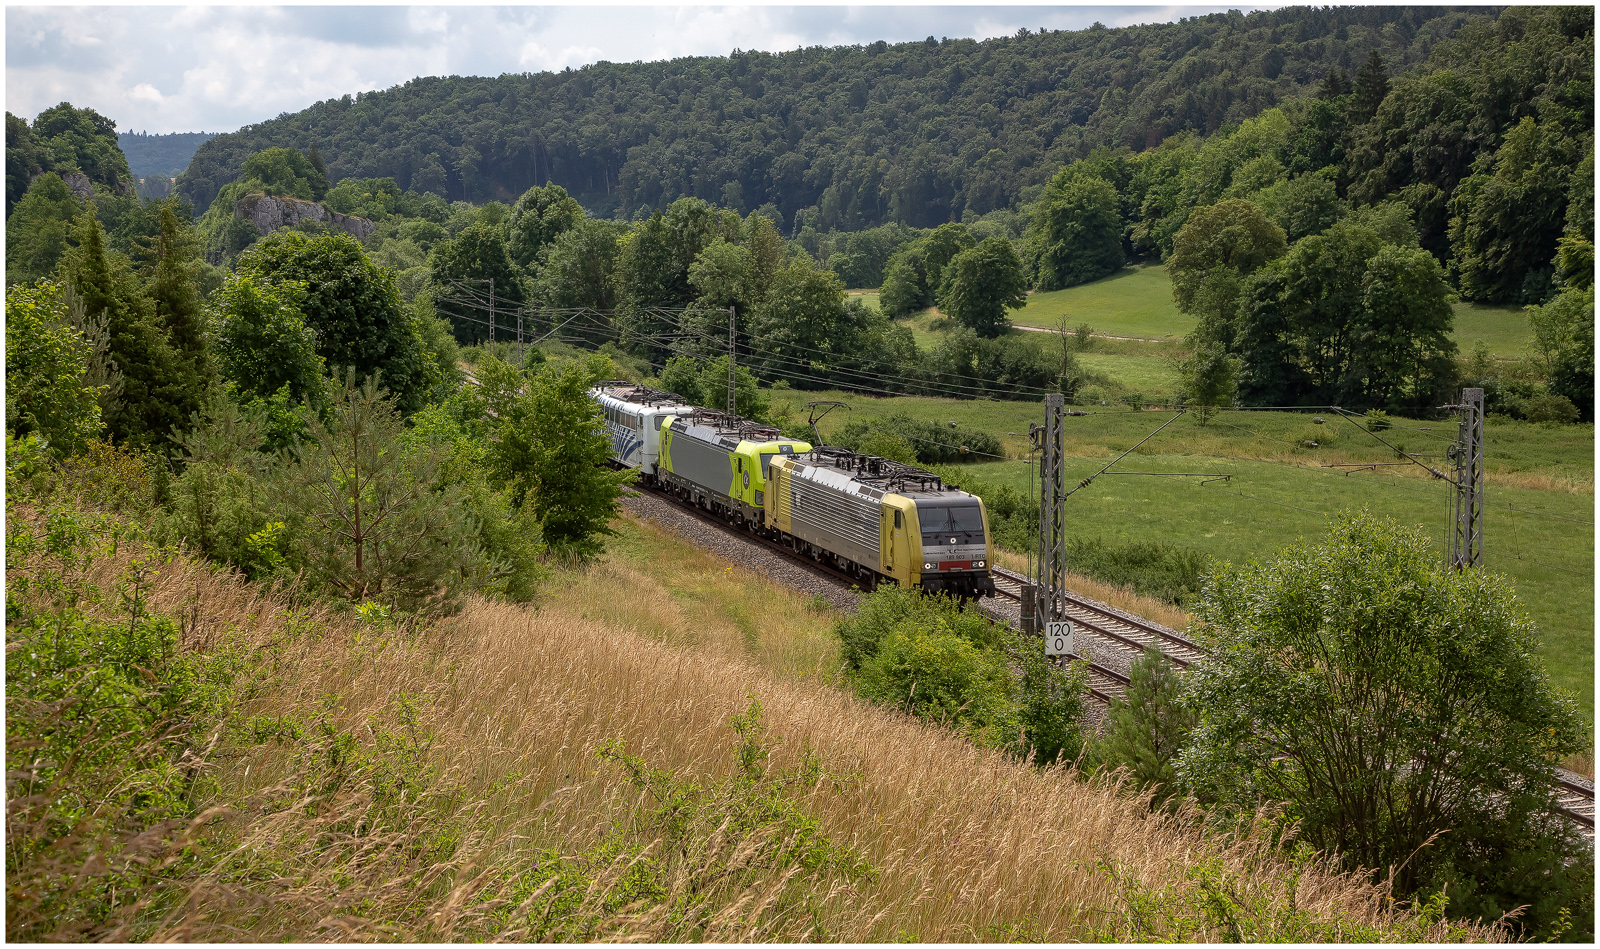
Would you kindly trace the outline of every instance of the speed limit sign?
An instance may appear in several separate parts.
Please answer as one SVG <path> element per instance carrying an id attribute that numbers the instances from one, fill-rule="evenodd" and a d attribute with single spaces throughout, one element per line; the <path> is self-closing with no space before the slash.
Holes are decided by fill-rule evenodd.
<path id="1" fill-rule="evenodd" d="M 1046 622 L 1045 649 L 1045 655 L 1050 656 L 1071 655 L 1074 651 L 1074 627 L 1070 621 Z"/>

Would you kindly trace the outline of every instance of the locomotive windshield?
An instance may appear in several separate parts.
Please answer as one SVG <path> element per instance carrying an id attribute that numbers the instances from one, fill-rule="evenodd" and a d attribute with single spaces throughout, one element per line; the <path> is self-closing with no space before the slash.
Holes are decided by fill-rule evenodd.
<path id="1" fill-rule="evenodd" d="M 949 544 L 953 537 L 957 545 L 983 544 L 985 540 L 982 509 L 976 501 L 959 501 L 934 504 L 919 503 L 917 509 L 924 544 Z"/>

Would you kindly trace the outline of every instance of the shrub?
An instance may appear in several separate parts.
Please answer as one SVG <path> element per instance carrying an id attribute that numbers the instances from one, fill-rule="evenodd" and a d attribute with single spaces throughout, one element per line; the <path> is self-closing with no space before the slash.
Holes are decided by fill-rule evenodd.
<path id="1" fill-rule="evenodd" d="M 1183 607 L 1200 590 L 1208 562 L 1203 554 L 1186 548 L 1157 541 L 1109 542 L 1098 538 L 1072 537 L 1067 544 L 1067 568 L 1109 584 L 1128 586 L 1142 594 Z"/>
<path id="2" fill-rule="evenodd" d="M 207 654 L 181 649 L 179 624 L 145 610 L 154 565 L 139 559 L 117 577 L 118 601 L 107 603 L 102 591 L 88 582 L 89 571 L 127 532 L 126 526 L 106 517 L 53 508 L 34 518 L 8 517 L 6 553 L 8 588 L 6 681 L 7 803 L 7 938 L 24 942 L 136 939 L 179 899 L 180 886 L 164 891 L 187 868 L 181 861 L 150 858 L 179 850 L 172 845 L 213 789 L 204 766 L 204 745 L 230 706 L 240 656 L 229 649 L 214 649 Z"/>
<path id="3" fill-rule="evenodd" d="M 958 731 L 982 746 L 1004 749 L 1042 764 L 1075 759 L 1083 747 L 1078 725 L 1083 682 L 1080 669 L 1065 670 L 1044 657 L 1041 641 L 1023 637 L 944 596 L 926 596 L 913 589 L 886 586 L 865 597 L 857 612 L 836 622 L 835 633 L 840 638 L 847 679 L 862 696 Z"/>
<path id="4" fill-rule="evenodd" d="M 1529 422 L 1548 422 L 1564 424 L 1572 424 L 1578 422 L 1580 418 L 1579 410 L 1569 399 L 1562 395 L 1549 393 L 1543 393 L 1526 400 L 1522 404 L 1523 417 Z"/>
<path id="5" fill-rule="evenodd" d="M 1579 853 L 1575 833 L 1548 820 L 1554 805 L 1550 764 L 1585 745 L 1584 726 L 1572 700 L 1553 689 L 1537 656 L 1537 634 L 1503 578 L 1483 570 L 1449 571 L 1420 530 L 1356 511 L 1337 521 L 1324 544 L 1291 547 L 1272 562 L 1220 568 L 1210 576 L 1196 608 L 1198 637 L 1212 657 L 1186 673 L 1186 691 L 1199 719 L 1177 768 L 1187 788 L 1223 804 L 1252 808 L 1262 799 L 1283 802 L 1310 844 L 1362 867 L 1393 867 L 1400 896 L 1445 888 L 1467 915 L 1492 919 L 1518 905 L 1540 902 L 1540 909 L 1514 922 L 1528 934 L 1549 935 L 1558 925 L 1557 904 L 1570 906 L 1585 925 L 1592 917 L 1593 861 L 1563 857 Z"/>
<path id="6" fill-rule="evenodd" d="M 914 462 L 925 465 L 999 460 L 1003 458 L 1003 448 L 998 438 L 990 433 L 957 427 L 953 428 L 930 421 L 915 419 L 904 413 L 896 413 L 883 418 L 851 420 L 833 438 L 841 446 L 871 453 L 866 446 L 874 439 L 887 437 L 895 442 L 907 442 L 914 451 Z"/>

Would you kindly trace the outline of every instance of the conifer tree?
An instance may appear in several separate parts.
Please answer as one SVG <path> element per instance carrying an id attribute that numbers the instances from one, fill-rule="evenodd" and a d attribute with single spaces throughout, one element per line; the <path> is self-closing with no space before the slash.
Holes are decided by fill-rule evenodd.
<path id="1" fill-rule="evenodd" d="M 1355 111 L 1358 120 L 1363 122 L 1374 116 L 1389 92 L 1389 80 L 1386 66 L 1375 48 L 1364 65 L 1358 70 L 1354 87 L 1355 98 L 1352 107 Z"/>
<path id="2" fill-rule="evenodd" d="M 1129 669 L 1130 683 L 1123 696 L 1113 701 L 1109 714 L 1109 726 L 1097 752 L 1107 768 L 1126 767 L 1134 781 L 1142 788 L 1155 787 L 1154 802 L 1161 803 L 1175 794 L 1176 776 L 1174 764 L 1194 723 L 1194 714 L 1182 706 L 1180 685 L 1176 673 L 1164 657 L 1152 649 L 1148 649 Z"/>
<path id="3" fill-rule="evenodd" d="M 105 422 L 115 441 L 149 448 L 169 442 L 176 426 L 180 426 L 199 405 L 181 384 L 180 361 L 164 328 L 137 282 L 125 257 L 108 251 L 104 232 L 92 205 L 78 226 L 78 245 L 63 259 L 63 274 L 91 319 L 104 313 L 110 336 L 110 355 L 123 377 L 123 393 L 119 410 Z"/>
<path id="4" fill-rule="evenodd" d="M 198 409 L 215 375 L 206 337 L 205 314 L 192 269 L 198 258 L 198 245 L 191 226 L 179 220 L 170 202 L 165 202 L 159 212 L 160 232 L 156 239 L 147 288 L 157 319 L 162 323 L 173 348 L 179 372 L 171 381 L 174 397 L 185 404 L 178 406 L 185 418 Z"/>

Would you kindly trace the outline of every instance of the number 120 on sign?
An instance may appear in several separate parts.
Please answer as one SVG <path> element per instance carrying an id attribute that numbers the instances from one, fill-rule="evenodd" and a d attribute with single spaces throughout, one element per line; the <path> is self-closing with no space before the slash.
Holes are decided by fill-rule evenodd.
<path id="1" fill-rule="evenodd" d="M 1062 621 L 1046 623 L 1045 648 L 1045 655 L 1050 656 L 1068 655 L 1074 653 L 1074 628 L 1071 622 Z"/>

